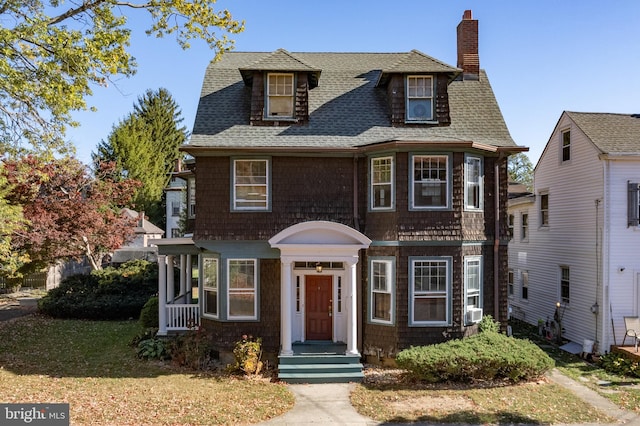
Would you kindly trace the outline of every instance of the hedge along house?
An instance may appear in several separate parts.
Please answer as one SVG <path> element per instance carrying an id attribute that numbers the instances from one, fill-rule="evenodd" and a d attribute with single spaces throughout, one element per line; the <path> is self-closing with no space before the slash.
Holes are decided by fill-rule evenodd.
<path id="1" fill-rule="evenodd" d="M 195 216 L 189 220 L 193 239 L 165 240 L 159 244 L 161 270 L 160 287 L 160 333 L 172 328 L 176 302 L 186 287 L 170 282 L 174 261 L 166 256 L 197 256 L 199 267 L 199 304 L 187 309 L 196 318 L 224 354 L 244 335 L 262 337 L 264 351 L 278 357 L 281 366 L 296 356 L 302 343 L 336 343 L 340 354 L 385 359 L 412 345 L 430 344 L 473 333 L 484 313 L 503 321 L 507 318 L 507 156 L 528 149 L 516 145 L 510 136 L 485 72 L 478 67 L 478 23 L 467 10 L 458 26 L 458 64 L 455 68 L 416 50 L 402 53 L 291 53 L 282 49 L 266 53 L 230 52 L 207 68 L 191 140 L 182 149 L 194 157 L 195 193 Z"/>

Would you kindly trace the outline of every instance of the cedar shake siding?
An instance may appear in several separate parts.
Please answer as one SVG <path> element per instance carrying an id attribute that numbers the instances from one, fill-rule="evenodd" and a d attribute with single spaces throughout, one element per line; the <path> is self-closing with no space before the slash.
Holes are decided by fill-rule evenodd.
<path id="1" fill-rule="evenodd" d="M 431 344 L 476 333 L 482 315 L 491 315 L 504 323 L 507 319 L 507 156 L 528 150 L 515 144 L 509 133 L 485 71 L 478 68 L 477 23 L 466 12 L 459 33 L 458 65 L 454 67 L 420 52 L 375 53 L 256 52 L 228 52 L 207 67 L 190 142 L 180 149 L 194 157 L 196 215 L 189 222 L 194 235 L 180 242 L 199 254 L 200 269 L 208 256 L 219 269 L 200 279 L 208 282 L 211 300 L 218 302 L 218 312 L 206 312 L 201 299 L 202 325 L 222 353 L 229 353 L 244 334 L 262 338 L 265 355 L 293 356 L 295 343 L 309 340 L 306 336 L 345 343 L 349 355 L 365 355 L 369 361 L 384 360 L 413 345 Z M 252 311 L 243 304 L 241 314 L 227 312 L 227 300 L 244 293 L 258 300 Z M 164 244 L 158 254 L 175 255 L 182 246 Z"/>

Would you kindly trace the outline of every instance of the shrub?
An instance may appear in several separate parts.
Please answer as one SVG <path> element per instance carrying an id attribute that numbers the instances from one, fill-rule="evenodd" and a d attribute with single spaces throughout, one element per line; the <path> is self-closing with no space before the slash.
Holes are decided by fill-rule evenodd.
<path id="1" fill-rule="evenodd" d="M 493 332 L 485 332 L 460 340 L 453 340 L 443 343 L 429 346 L 415 347 L 402 351 L 397 356 L 396 361 L 399 366 L 408 370 L 421 379 L 430 382 L 469 382 L 473 381 L 507 379 L 513 382 L 530 380 L 541 376 L 554 366 L 554 362 L 550 357 L 534 344 L 527 340 L 517 339 Z"/>
<path id="2" fill-rule="evenodd" d="M 496 321 L 494 321 L 493 317 L 490 315 L 486 315 L 484 316 L 483 316 L 479 324 L 479 328 L 480 332 L 493 332 L 498 333 L 500 330 L 500 323 Z"/>
<path id="3" fill-rule="evenodd" d="M 640 362 L 615 353 L 609 353 L 601 356 L 597 364 L 606 371 L 613 374 L 621 376 L 640 378 Z"/>
<path id="4" fill-rule="evenodd" d="M 149 298 L 157 292 L 157 264 L 145 261 L 138 260 L 124 263 L 120 268 L 109 267 L 99 271 L 95 271 L 88 275 L 76 275 L 63 280 L 59 287 L 51 290 L 39 301 L 39 310 L 43 313 L 52 317 L 99 320 L 119 320 L 139 317 L 142 308 Z"/>
<path id="5" fill-rule="evenodd" d="M 262 352 L 262 341 L 260 337 L 255 339 L 251 336 L 243 335 L 241 340 L 235 343 L 233 351 L 235 360 L 235 364 L 231 369 L 235 371 L 240 371 L 249 375 L 259 374 L 262 370 L 263 364 L 261 360 Z"/>
<path id="6" fill-rule="evenodd" d="M 153 296 L 146 302 L 141 311 L 139 320 L 142 326 L 146 328 L 159 328 L 159 300 L 157 296 Z"/>
<path id="7" fill-rule="evenodd" d="M 165 344 L 165 340 L 157 337 L 153 337 L 153 338 L 142 340 L 138 343 L 136 351 L 138 357 L 146 359 L 157 359 L 162 360 L 169 359 L 169 355 L 166 348 Z"/>
<path id="8" fill-rule="evenodd" d="M 173 363 L 179 366 L 197 370 L 205 370 L 209 368 L 212 362 L 217 356 L 209 339 L 202 328 L 189 331 L 187 333 L 173 337 L 167 341 L 167 351 Z"/>

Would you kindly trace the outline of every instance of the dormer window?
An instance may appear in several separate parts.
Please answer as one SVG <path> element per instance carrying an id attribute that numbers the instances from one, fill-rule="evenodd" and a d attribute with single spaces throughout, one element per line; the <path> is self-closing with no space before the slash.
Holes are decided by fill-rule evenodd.
<path id="1" fill-rule="evenodd" d="M 293 118 L 294 108 L 294 73 L 269 73 L 267 79 L 267 93 L 266 118 L 287 118 L 289 119 Z"/>
<path id="2" fill-rule="evenodd" d="M 425 122 L 433 120 L 433 78 L 430 76 L 407 76 L 407 82 L 406 99 L 407 105 L 406 110 L 407 112 L 406 117 L 407 121 Z"/>

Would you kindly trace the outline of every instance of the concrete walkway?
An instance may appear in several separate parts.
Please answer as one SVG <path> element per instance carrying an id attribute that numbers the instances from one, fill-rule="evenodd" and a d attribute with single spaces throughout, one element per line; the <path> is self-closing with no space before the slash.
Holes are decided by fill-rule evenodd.
<path id="1" fill-rule="evenodd" d="M 372 426 L 383 425 L 387 426 L 400 425 L 408 425 L 404 423 L 381 423 L 361 415 L 350 404 L 349 396 L 355 384 L 296 384 L 287 386 L 295 396 L 295 404 L 293 409 L 281 416 L 260 424 L 265 425 L 333 425 Z M 559 371 L 554 369 L 549 375 L 550 380 L 569 389 L 585 401 L 610 416 L 615 418 L 619 421 L 610 425 L 640 426 L 640 417 L 634 413 L 622 410 L 606 398 L 585 386 L 563 375 Z M 409 423 L 413 425 L 434 425 L 434 423 Z M 585 426 L 583 423 L 578 426 Z M 604 426 L 602 423 L 597 426 Z"/>

